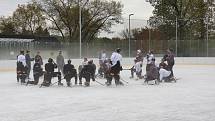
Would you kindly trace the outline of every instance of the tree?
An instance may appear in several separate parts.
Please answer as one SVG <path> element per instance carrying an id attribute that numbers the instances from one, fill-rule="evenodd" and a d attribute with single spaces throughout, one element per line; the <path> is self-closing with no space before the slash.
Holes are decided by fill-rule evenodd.
<path id="1" fill-rule="evenodd" d="M 37 27 L 34 34 L 38 36 L 49 36 L 51 34 L 49 33 L 47 28 L 43 29 L 40 25 L 38 28 Z"/>
<path id="2" fill-rule="evenodd" d="M 175 36 L 174 33 L 176 20 L 177 18 L 178 26 L 178 33 L 179 39 L 184 39 L 186 31 L 192 31 L 186 28 L 190 28 L 192 26 L 196 28 L 194 29 L 192 28 L 199 37 L 199 39 L 204 39 L 205 31 L 205 17 L 207 9 L 207 7 L 203 0 L 163 0 L 157 1 L 153 0 L 149 0 L 149 1 L 152 5 L 154 8 L 153 13 L 154 15 L 150 18 L 151 20 L 151 24 L 154 25 L 160 29 L 165 32 L 169 31 L 173 33 L 168 37 L 172 38 Z"/>
<path id="3" fill-rule="evenodd" d="M 164 44 L 163 41 L 163 37 L 161 33 L 158 29 L 152 29 L 146 27 L 142 28 L 137 28 L 131 29 L 130 35 L 131 33 L 131 38 L 132 42 L 135 42 L 136 44 L 136 49 L 142 49 L 146 51 L 150 49 L 152 49 L 156 52 L 160 52 L 158 51 L 167 49 L 167 44 Z M 128 34 L 129 36 L 128 29 L 122 31 L 121 35 L 123 39 L 128 40 Z M 151 46 L 149 49 L 149 45 Z"/>
<path id="4" fill-rule="evenodd" d="M 18 7 L 14 12 L 12 17 L 16 27 L 17 31 L 21 34 L 29 34 L 34 35 L 38 27 L 44 27 L 46 26 L 45 17 L 44 17 L 40 8 L 36 3 L 34 0 L 32 3 L 28 3 L 27 5 L 18 5 Z"/>
<path id="5" fill-rule="evenodd" d="M 159 31 L 163 33 L 167 40 L 175 40 L 176 38 L 176 22 L 177 24 L 177 30 L 178 30 L 177 34 L 178 40 L 182 40 L 178 42 L 178 52 L 182 54 L 182 53 L 186 53 L 187 49 L 189 48 L 186 40 L 190 40 L 192 39 L 199 40 L 200 42 L 201 47 L 200 46 L 197 48 L 202 48 L 198 52 L 202 52 L 205 45 L 204 46 L 204 42 L 206 35 L 206 14 L 208 7 L 204 1 L 205 0 L 161 0 L 157 1 L 153 0 L 149 0 L 149 1 L 154 8 L 153 13 L 154 14 L 150 19 L 150 25 L 155 28 L 158 28 Z M 171 42 L 169 43 L 173 43 L 175 42 Z M 175 47 L 175 45 L 172 46 Z"/>
<path id="6" fill-rule="evenodd" d="M 16 31 L 15 26 L 11 18 L 11 17 L 6 18 L 4 17 L 0 17 L 0 33 L 2 34 L 9 35 L 16 34 Z"/>
<path id="7" fill-rule="evenodd" d="M 109 31 L 110 27 L 114 24 L 119 23 L 122 19 L 121 15 L 122 11 L 122 4 L 119 2 L 114 1 L 98 0 L 91 1 L 87 0 L 38 0 L 38 5 L 42 7 L 42 9 L 46 16 L 46 19 L 50 21 L 52 24 L 51 29 L 55 32 L 60 33 L 63 39 L 66 40 L 66 36 L 70 42 L 80 39 L 79 38 L 79 7 L 81 7 L 82 15 L 82 29 L 81 27 L 82 35 L 82 40 L 85 41 L 90 41 L 98 35 L 100 31 Z"/>

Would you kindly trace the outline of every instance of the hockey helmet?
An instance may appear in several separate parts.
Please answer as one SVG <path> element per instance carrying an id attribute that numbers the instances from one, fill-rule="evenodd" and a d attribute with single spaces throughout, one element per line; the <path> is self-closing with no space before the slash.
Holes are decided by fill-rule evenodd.
<path id="1" fill-rule="evenodd" d="M 52 63 L 53 61 L 52 57 L 51 59 L 50 57 L 48 60 L 49 63 Z"/>
<path id="2" fill-rule="evenodd" d="M 24 50 L 22 50 L 21 49 L 20 54 L 24 54 Z"/>
<path id="3" fill-rule="evenodd" d="M 69 64 L 71 64 L 71 60 L 69 58 L 68 63 Z"/>
<path id="4" fill-rule="evenodd" d="M 116 50 L 117 53 L 121 52 L 121 50 L 122 49 L 118 48 Z"/>

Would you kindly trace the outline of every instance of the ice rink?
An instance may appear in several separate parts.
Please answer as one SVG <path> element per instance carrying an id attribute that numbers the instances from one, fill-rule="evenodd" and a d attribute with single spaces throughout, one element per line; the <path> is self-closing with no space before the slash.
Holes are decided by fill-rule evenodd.
<path id="1" fill-rule="evenodd" d="M 0 121 L 215 121 L 215 62 L 215 58 L 193 58 L 191 59 L 177 58 L 174 68 L 174 73 L 177 78 L 181 78 L 175 83 L 162 83 L 159 85 L 147 85 L 143 84 L 144 80 L 140 80 L 130 79 L 130 72 L 125 70 L 121 72 L 122 79 L 130 82 L 124 86 L 116 87 L 114 84 L 110 87 L 103 86 L 95 82 L 91 82 L 91 87 L 82 87 L 78 86 L 69 88 L 65 86 L 60 87 L 56 85 L 45 88 L 39 88 L 39 86 L 30 86 L 21 85 L 16 82 L 15 65 L 16 61 L 6 60 L 0 62 L 1 67 L 0 72 Z M 126 59 L 124 62 L 124 68 L 128 68 L 133 65 L 131 59 Z M 76 66 L 81 63 L 80 60 L 74 60 L 72 61 Z M 104 84 L 106 80 L 97 78 L 96 80 Z M 145 65 L 143 68 L 143 74 L 145 74 Z M 41 83 L 43 79 L 41 77 L 40 82 Z M 58 81 L 55 78 L 53 82 Z"/>

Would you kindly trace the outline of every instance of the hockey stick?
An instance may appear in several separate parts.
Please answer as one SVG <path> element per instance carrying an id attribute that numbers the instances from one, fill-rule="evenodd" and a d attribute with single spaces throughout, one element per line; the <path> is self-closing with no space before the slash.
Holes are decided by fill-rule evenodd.
<path id="1" fill-rule="evenodd" d="M 48 87 L 52 86 L 57 83 L 59 82 L 57 81 L 53 83 L 48 86 Z M 66 78 L 62 78 L 61 81 L 65 79 Z M 43 86 L 41 83 L 40 88 Z"/>
<path id="2" fill-rule="evenodd" d="M 130 69 L 122 69 L 125 70 L 132 70 Z"/>
<path id="3" fill-rule="evenodd" d="M 130 82 L 125 81 L 125 80 L 121 78 L 119 79 L 128 84 Z"/>
<path id="4" fill-rule="evenodd" d="M 59 82 L 57 81 L 53 83 L 48 86 L 44 86 L 44 87 L 48 87 L 52 86 L 57 83 Z M 39 88 L 43 87 L 43 84 L 41 84 Z"/>
<path id="5" fill-rule="evenodd" d="M 105 86 L 105 85 L 95 80 L 95 82 L 96 82 L 101 85 L 104 86 Z"/>

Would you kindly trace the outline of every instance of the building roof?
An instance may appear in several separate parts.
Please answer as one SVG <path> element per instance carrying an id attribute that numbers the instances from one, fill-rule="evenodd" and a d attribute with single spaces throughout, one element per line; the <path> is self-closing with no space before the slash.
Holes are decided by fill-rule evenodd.
<path id="1" fill-rule="evenodd" d="M 0 38 L 0 42 L 31 42 L 35 40 L 33 39 L 28 39 L 14 38 Z"/>

